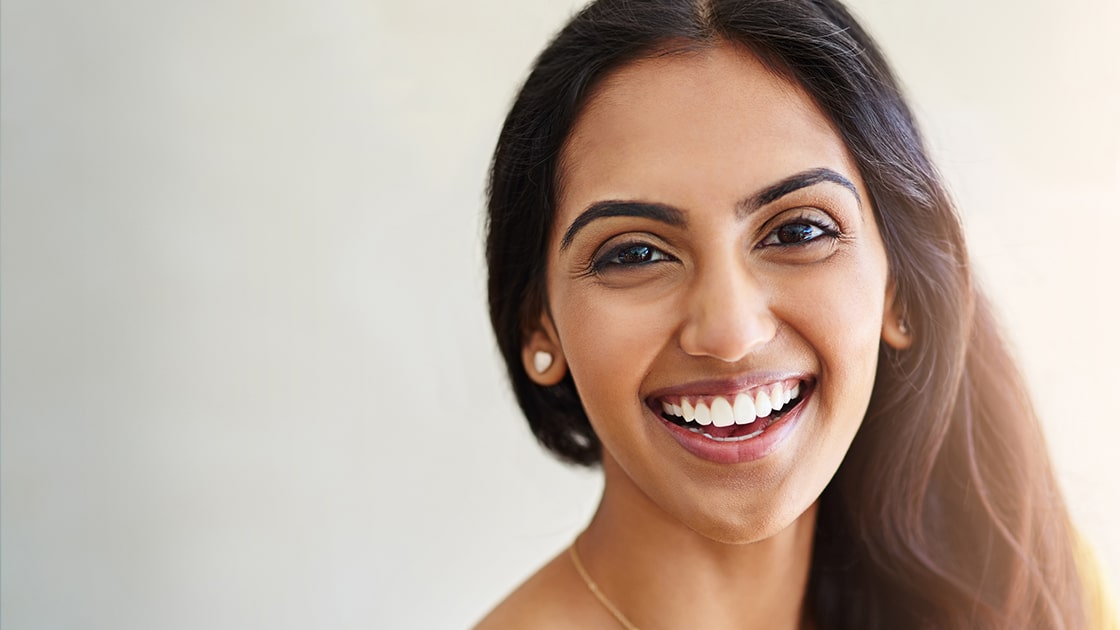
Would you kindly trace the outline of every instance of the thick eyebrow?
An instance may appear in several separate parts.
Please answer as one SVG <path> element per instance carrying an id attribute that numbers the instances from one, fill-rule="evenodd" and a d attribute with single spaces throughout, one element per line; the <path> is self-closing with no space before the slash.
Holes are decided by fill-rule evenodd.
<path id="1" fill-rule="evenodd" d="M 561 252 L 570 245 L 577 232 L 592 221 L 602 218 L 623 216 L 645 218 L 664 223 L 676 227 L 683 226 L 686 222 L 684 214 L 678 209 L 663 204 L 629 201 L 609 200 L 594 203 L 574 220 L 563 236 L 560 247 Z"/>
<path id="2" fill-rule="evenodd" d="M 683 212 L 675 207 L 655 203 L 617 200 L 607 200 L 592 204 L 573 221 L 563 236 L 560 246 L 561 251 L 568 248 L 576 235 L 581 229 L 594 220 L 610 217 L 633 217 L 646 218 L 677 227 L 685 225 L 687 221 Z M 824 182 L 832 182 L 847 188 L 855 197 L 858 204 L 862 207 L 862 202 L 857 189 L 853 182 L 836 171 L 826 168 L 816 168 L 807 170 L 788 177 L 740 201 L 737 207 L 737 215 L 744 216 L 798 190 Z"/>
<path id="3" fill-rule="evenodd" d="M 846 188 L 855 196 L 857 203 L 862 209 L 862 200 L 854 183 L 850 180 L 834 170 L 826 168 L 817 168 L 804 171 L 788 177 L 756 193 L 745 199 L 738 204 L 738 214 L 742 216 L 748 214 L 798 190 L 823 182 L 830 182 L 838 184 Z"/>

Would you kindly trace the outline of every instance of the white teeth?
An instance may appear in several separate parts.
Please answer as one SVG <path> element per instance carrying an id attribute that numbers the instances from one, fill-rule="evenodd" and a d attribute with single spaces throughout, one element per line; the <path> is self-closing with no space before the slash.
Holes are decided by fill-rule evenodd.
<path id="1" fill-rule="evenodd" d="M 735 416 L 731 405 L 724 397 L 717 397 L 712 401 L 711 412 L 712 424 L 717 427 L 725 427 L 735 425 Z"/>
<path id="2" fill-rule="evenodd" d="M 758 392 L 755 398 L 755 409 L 757 418 L 762 418 L 767 416 L 771 413 L 772 409 L 771 401 L 767 392 L 763 390 Z"/>
<path id="3" fill-rule="evenodd" d="M 695 410 L 695 421 L 702 426 L 706 426 L 712 423 L 711 413 L 709 408 L 705 403 L 701 402 L 696 405 Z"/>
<path id="4" fill-rule="evenodd" d="M 785 393 L 781 384 L 782 383 L 775 383 L 770 390 L 770 396 L 772 408 L 772 411 L 776 411 L 781 409 L 786 401 Z"/>
<path id="5" fill-rule="evenodd" d="M 688 398 L 681 398 L 678 403 L 663 401 L 661 405 L 665 414 L 704 426 L 728 427 L 736 424 L 745 425 L 753 423 L 756 419 L 763 418 L 783 409 L 793 400 L 799 397 L 801 392 L 800 382 L 795 381 L 791 388 L 782 383 L 774 383 L 768 387 L 761 388 L 752 395 L 748 393 L 738 393 L 733 400 L 723 396 L 715 396 L 708 402 L 696 401 L 695 407 Z M 695 432 L 700 429 L 694 427 Z"/>
<path id="6" fill-rule="evenodd" d="M 695 410 L 690 403 L 688 399 L 682 397 L 681 404 L 681 416 L 687 421 L 691 421 L 695 420 Z"/>
<path id="7" fill-rule="evenodd" d="M 736 424 L 744 425 L 754 422 L 756 418 L 754 402 L 752 398 L 744 393 L 741 393 L 736 396 L 733 411 Z"/>

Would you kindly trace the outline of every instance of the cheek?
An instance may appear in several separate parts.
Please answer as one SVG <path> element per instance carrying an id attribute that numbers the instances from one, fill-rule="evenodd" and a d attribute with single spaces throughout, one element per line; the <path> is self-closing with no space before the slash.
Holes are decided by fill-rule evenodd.
<path id="1" fill-rule="evenodd" d="M 877 347 L 881 329 L 881 317 L 883 309 L 883 288 L 868 279 L 853 279 L 849 276 L 841 282 L 824 278 L 803 292 L 791 310 L 790 320 L 798 321 L 808 336 L 810 335 L 836 358 L 843 359 L 846 353 L 870 346 Z"/>
<path id="2" fill-rule="evenodd" d="M 812 279 L 798 284 L 797 295 L 784 302 L 788 306 L 785 319 L 811 347 L 820 364 L 822 382 L 828 391 L 845 394 L 826 402 L 831 406 L 857 406 L 864 410 L 874 381 L 878 358 L 886 284 L 885 263 L 881 266 L 869 261 L 861 264 L 839 265 L 821 273 L 813 275 Z"/>
<path id="3" fill-rule="evenodd" d="M 671 338 L 674 327 L 671 300 L 654 300 L 630 299 L 620 295 L 601 296 L 596 289 L 557 295 L 553 311 L 568 365 L 586 409 L 593 420 L 614 416 L 623 410 L 641 406 L 640 387 L 656 358 Z"/>

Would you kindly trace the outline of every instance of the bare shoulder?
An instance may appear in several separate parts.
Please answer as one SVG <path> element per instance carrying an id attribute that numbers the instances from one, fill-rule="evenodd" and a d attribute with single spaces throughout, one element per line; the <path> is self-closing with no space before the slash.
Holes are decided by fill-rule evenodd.
<path id="1" fill-rule="evenodd" d="M 612 619 L 604 619 L 596 601 L 590 594 L 574 569 L 566 553 L 561 553 L 529 578 L 479 622 L 474 630 L 540 629 L 544 630 L 557 629 L 611 627 Z"/>

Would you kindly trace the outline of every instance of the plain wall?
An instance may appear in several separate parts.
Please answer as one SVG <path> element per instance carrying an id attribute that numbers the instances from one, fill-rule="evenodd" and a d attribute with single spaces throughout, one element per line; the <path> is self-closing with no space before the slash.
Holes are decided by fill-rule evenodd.
<path id="1" fill-rule="evenodd" d="M 577 5 L 559 0 L 327 1 L 4 0 L 0 10 L 0 621 L 4 629 L 463 628 L 476 619 L 583 527 L 598 498 L 600 475 L 556 464 L 534 444 L 505 383 L 486 317 L 481 239 L 484 177 L 500 122 L 533 57 Z M 994 299 L 1031 383 L 1073 514 L 1116 582 L 1120 559 L 1120 489 L 1115 452 L 1120 438 L 1120 304 L 1120 280 L 1120 4 L 1113 0 L 861 0 L 853 3 L 898 69 L 965 218 L 978 272 Z"/>

